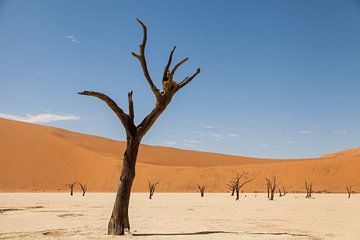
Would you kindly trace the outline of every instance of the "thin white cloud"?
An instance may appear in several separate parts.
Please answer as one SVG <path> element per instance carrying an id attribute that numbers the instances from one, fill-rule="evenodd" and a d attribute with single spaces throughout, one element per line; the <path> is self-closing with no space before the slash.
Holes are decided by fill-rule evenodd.
<path id="1" fill-rule="evenodd" d="M 2 118 L 19 121 L 31 123 L 48 123 L 58 121 L 74 120 L 78 120 L 81 118 L 78 116 L 67 114 L 47 114 L 49 113 L 43 114 L 38 114 L 34 115 L 30 114 L 20 115 L 16 115 L 6 114 L 0 113 L 0 118 Z"/>
<path id="2" fill-rule="evenodd" d="M 187 140 L 189 139 L 184 139 L 184 143 L 185 142 L 193 144 L 197 144 L 202 142 L 201 141 L 193 139 Z"/>
<path id="3" fill-rule="evenodd" d="M 76 44 L 79 44 L 81 42 L 76 38 L 74 37 L 76 36 L 70 35 L 66 35 L 65 38 L 70 40 L 72 42 Z"/>
<path id="4" fill-rule="evenodd" d="M 164 142 L 164 143 L 168 145 L 173 146 L 178 142 L 174 140 L 175 141 L 169 140 Z"/>
<path id="5" fill-rule="evenodd" d="M 217 126 L 205 125 L 201 125 L 203 126 L 200 126 L 200 128 L 207 129 L 220 129 L 223 127 Z"/>
<path id="6" fill-rule="evenodd" d="M 286 140 L 285 143 L 287 144 L 291 144 L 296 142 L 293 140 Z"/>
<path id="7" fill-rule="evenodd" d="M 231 133 L 227 133 L 226 136 L 232 138 L 236 138 L 240 136 L 237 134 Z"/>
<path id="8" fill-rule="evenodd" d="M 216 140 L 217 141 L 225 138 L 224 137 L 222 134 L 211 133 L 213 134 L 209 134 L 209 138 L 210 137 Z"/>
<path id="9" fill-rule="evenodd" d="M 345 135 L 349 133 L 348 132 L 344 130 L 333 130 L 332 133 Z"/>
<path id="10" fill-rule="evenodd" d="M 242 130 L 243 132 L 247 132 L 251 130 L 252 129 L 247 128 L 243 128 Z"/>
<path id="11" fill-rule="evenodd" d="M 312 131 L 308 130 L 301 130 L 303 131 L 299 131 L 298 134 L 309 135 L 313 134 L 312 133 Z"/>

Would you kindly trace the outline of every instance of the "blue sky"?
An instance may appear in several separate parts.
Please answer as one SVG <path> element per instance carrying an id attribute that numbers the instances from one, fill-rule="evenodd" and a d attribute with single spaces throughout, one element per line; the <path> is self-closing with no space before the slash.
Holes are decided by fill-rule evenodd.
<path id="1" fill-rule="evenodd" d="M 175 61 L 189 56 L 191 60 L 178 71 L 176 78 L 180 80 L 200 66 L 202 71 L 198 78 L 176 95 L 168 108 L 144 139 L 145 144 L 172 146 L 181 148 L 259 157 L 277 157 L 281 158 L 314 157 L 330 152 L 359 146 L 360 140 L 360 2 L 355 0 L 293 1 L 258 0 L 240 1 L 39 1 L 1 0 L 0 8 L 0 117 L 4 117 L 59 127 L 79 132 L 88 133 L 116 139 L 124 139 L 124 131 L 114 114 L 101 102 L 96 99 L 77 95 L 77 91 L 86 90 L 104 91 L 125 108 L 128 90 L 134 90 L 136 120 L 140 122 L 153 105 L 155 100 L 143 76 L 138 63 L 131 55 L 130 51 L 137 51 L 142 35 L 136 17 L 141 18 L 149 28 L 147 55 L 150 72 L 155 82 L 160 86 L 160 78 L 169 52 L 175 43 L 176 47 Z"/>

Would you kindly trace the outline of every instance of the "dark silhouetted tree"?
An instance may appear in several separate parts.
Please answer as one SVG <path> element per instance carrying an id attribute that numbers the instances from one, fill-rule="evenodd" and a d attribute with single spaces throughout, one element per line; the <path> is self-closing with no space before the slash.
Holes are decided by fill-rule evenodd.
<path id="1" fill-rule="evenodd" d="M 279 197 L 282 197 L 286 195 L 287 193 L 283 185 L 283 191 L 281 191 L 280 187 L 279 190 Z"/>
<path id="2" fill-rule="evenodd" d="M 200 192 L 202 198 L 203 196 L 204 198 L 205 189 L 205 185 L 198 185 L 198 188 Z"/>
<path id="3" fill-rule="evenodd" d="M 346 189 L 348 194 L 348 198 L 352 197 L 351 196 L 352 190 L 352 186 L 346 186 Z"/>
<path id="4" fill-rule="evenodd" d="M 85 194 L 87 191 L 87 185 L 85 184 L 79 183 L 80 186 L 82 191 L 82 196 L 85 196 Z"/>
<path id="5" fill-rule="evenodd" d="M 276 181 L 276 176 L 274 176 L 272 180 L 269 180 L 267 177 L 266 180 L 268 189 L 269 195 L 270 193 L 269 200 L 274 200 L 274 194 L 277 186 Z"/>
<path id="6" fill-rule="evenodd" d="M 143 38 L 139 48 L 139 53 L 131 53 L 140 63 L 144 76 L 152 91 L 156 99 L 155 106 L 137 126 L 134 120 L 135 114 L 134 114 L 133 91 L 128 92 L 128 113 L 118 106 L 117 103 L 104 93 L 91 91 L 84 91 L 79 94 L 98 98 L 106 103 L 118 117 L 126 132 L 126 146 L 121 173 L 120 180 L 112 213 L 108 226 L 108 235 L 123 235 L 126 228 L 130 232 L 130 226 L 128 212 L 129 202 L 133 181 L 135 177 L 135 168 L 140 142 L 159 117 L 165 110 L 175 94 L 181 89 L 190 83 L 200 72 L 200 68 L 197 69 L 195 73 L 190 76 L 185 77 L 182 81 L 177 82 L 174 78 L 176 72 L 189 58 L 185 58 L 179 62 L 172 68 L 171 67 L 175 46 L 171 51 L 166 65 L 163 72 L 162 81 L 162 90 L 159 90 L 153 81 L 150 75 L 145 55 L 145 51 L 147 40 L 147 28 L 143 22 L 137 19 L 143 31 Z"/>
<path id="7" fill-rule="evenodd" d="M 149 185 L 149 199 L 152 199 L 152 197 L 156 189 L 156 185 L 157 187 L 158 183 L 152 183 L 150 181 L 148 187 Z"/>
<path id="8" fill-rule="evenodd" d="M 306 194 L 306 198 L 311 198 L 312 196 L 312 189 L 313 191 L 312 187 L 312 183 L 307 183 L 305 180 Z"/>
<path id="9" fill-rule="evenodd" d="M 75 182 L 67 184 L 65 185 L 68 186 L 70 189 L 70 195 L 73 196 L 74 185 L 75 186 L 77 182 L 76 180 Z"/>
<path id="10" fill-rule="evenodd" d="M 234 200 L 239 200 L 239 196 L 240 190 L 244 185 L 252 181 L 254 179 L 247 180 L 241 183 L 240 181 L 245 174 L 243 173 L 244 174 L 240 175 L 239 174 L 236 176 L 234 178 L 228 185 L 227 183 L 228 189 L 232 192 L 231 196 L 233 196 L 235 192 L 236 194 L 236 199 Z"/>

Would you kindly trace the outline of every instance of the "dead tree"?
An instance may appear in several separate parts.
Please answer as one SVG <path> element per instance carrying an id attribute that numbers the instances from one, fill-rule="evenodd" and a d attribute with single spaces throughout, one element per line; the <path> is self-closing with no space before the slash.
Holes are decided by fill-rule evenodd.
<path id="1" fill-rule="evenodd" d="M 280 187 L 279 190 L 279 197 L 282 197 L 286 195 L 287 193 L 283 185 L 283 191 L 281 191 Z"/>
<path id="2" fill-rule="evenodd" d="M 200 192 L 202 198 L 203 196 L 204 198 L 205 189 L 205 185 L 198 185 L 198 188 Z"/>
<path id="3" fill-rule="evenodd" d="M 80 186 L 82 191 L 82 196 L 84 196 L 87 191 L 87 185 L 85 184 L 79 183 Z"/>
<path id="4" fill-rule="evenodd" d="M 65 185 L 68 186 L 70 189 L 70 196 L 73 196 L 73 191 L 75 184 L 76 186 L 77 181 L 75 181 L 75 182 L 67 184 Z"/>
<path id="5" fill-rule="evenodd" d="M 312 183 L 307 183 L 305 180 L 306 194 L 306 198 L 311 198 L 312 196 Z"/>
<path id="6" fill-rule="evenodd" d="M 348 194 L 348 198 L 352 197 L 351 196 L 352 190 L 352 186 L 346 186 L 346 189 Z"/>
<path id="7" fill-rule="evenodd" d="M 149 72 L 145 55 L 145 51 L 147 40 L 147 28 L 143 22 L 137 19 L 143 31 L 143 38 L 139 48 L 139 53 L 131 53 L 140 63 L 144 76 L 152 91 L 156 99 L 156 104 L 144 119 L 136 126 L 134 119 L 134 112 L 133 93 L 131 90 L 128 95 L 128 113 L 118 106 L 117 103 L 104 93 L 91 91 L 83 91 L 78 94 L 99 98 L 107 104 L 117 116 L 125 129 L 127 142 L 121 173 L 120 180 L 112 213 L 108 226 L 108 235 L 124 235 L 124 228 L 130 231 L 130 227 L 128 213 L 129 202 L 132 185 L 135 177 L 135 167 L 140 143 L 145 135 L 164 111 L 176 93 L 191 82 L 200 72 L 199 67 L 194 74 L 186 77 L 181 81 L 175 81 L 174 77 L 176 72 L 189 58 L 185 58 L 179 62 L 172 68 L 171 67 L 175 46 L 171 51 L 166 65 L 163 72 L 162 81 L 162 91 L 157 88 L 152 79 Z"/>
<path id="8" fill-rule="evenodd" d="M 229 184 L 227 184 L 228 189 L 231 191 L 231 196 L 234 196 L 235 192 L 236 183 L 234 178 Z"/>
<path id="9" fill-rule="evenodd" d="M 153 183 L 149 182 L 149 199 L 152 199 L 152 197 L 155 191 L 156 187 L 158 184 L 159 183 Z"/>
<path id="10" fill-rule="evenodd" d="M 228 184 L 228 188 L 232 191 L 232 197 L 236 192 L 236 199 L 234 200 L 239 200 L 239 196 L 240 190 L 244 185 L 252 181 L 253 179 L 248 180 L 243 182 L 244 183 L 240 183 L 241 178 L 245 175 L 243 173 L 242 175 L 238 175 Z"/>
<path id="11" fill-rule="evenodd" d="M 276 176 L 274 176 L 272 180 L 272 181 L 267 178 L 266 179 L 267 184 L 268 188 L 268 191 L 270 195 L 269 198 L 269 200 L 274 200 L 274 194 L 277 186 L 276 181 Z"/>
<path id="12" fill-rule="evenodd" d="M 270 186 L 268 182 L 267 182 L 266 186 L 267 184 L 267 198 L 270 198 Z"/>

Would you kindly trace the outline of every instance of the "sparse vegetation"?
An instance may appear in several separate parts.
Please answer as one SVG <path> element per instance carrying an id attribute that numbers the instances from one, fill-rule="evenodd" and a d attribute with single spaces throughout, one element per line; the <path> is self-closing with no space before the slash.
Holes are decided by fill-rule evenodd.
<path id="1" fill-rule="evenodd" d="M 286 195 L 287 193 L 283 185 L 283 191 L 281 191 L 280 187 L 279 190 L 279 197 L 282 197 Z"/>
<path id="2" fill-rule="evenodd" d="M 242 173 L 244 174 L 240 175 L 239 174 L 227 185 L 229 190 L 231 190 L 232 194 L 230 195 L 233 196 L 235 192 L 236 194 L 236 199 L 234 200 L 239 200 L 239 196 L 240 190 L 244 185 L 252 181 L 254 179 L 251 179 L 247 180 L 242 183 L 240 183 L 241 178 L 246 174 Z"/>
<path id="3" fill-rule="evenodd" d="M 269 200 L 274 200 L 274 196 L 277 185 L 276 182 L 276 176 L 275 176 L 271 179 L 273 180 L 268 180 L 270 179 L 266 178 L 268 193 L 268 196 Z"/>
<path id="4" fill-rule="evenodd" d="M 311 198 L 312 196 L 312 190 L 313 192 L 312 186 L 312 182 L 308 183 L 305 181 L 306 193 L 306 198 Z"/>
<path id="5" fill-rule="evenodd" d="M 348 198 L 352 197 L 351 196 L 352 191 L 353 193 L 352 189 L 352 186 L 346 186 L 346 189 L 348 194 Z"/>
<path id="6" fill-rule="evenodd" d="M 70 196 L 73 196 L 74 186 L 76 185 L 77 181 L 73 182 L 65 185 L 68 186 L 70 189 Z"/>
<path id="7" fill-rule="evenodd" d="M 156 189 L 156 185 L 157 187 L 158 183 L 153 183 L 149 182 L 148 184 L 149 190 L 149 199 L 152 199 L 152 195 L 153 196 Z"/>
<path id="8" fill-rule="evenodd" d="M 87 191 L 87 185 L 85 184 L 79 183 L 80 186 L 82 191 L 82 196 L 85 196 L 85 194 Z"/>
<path id="9" fill-rule="evenodd" d="M 200 192 L 202 198 L 203 196 L 204 198 L 205 189 L 205 185 L 198 185 L 198 188 Z"/>

